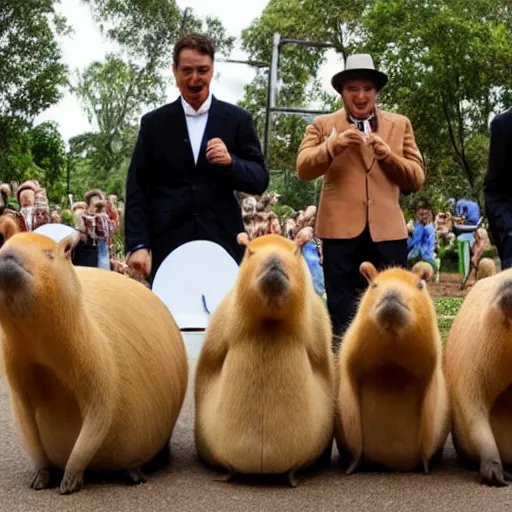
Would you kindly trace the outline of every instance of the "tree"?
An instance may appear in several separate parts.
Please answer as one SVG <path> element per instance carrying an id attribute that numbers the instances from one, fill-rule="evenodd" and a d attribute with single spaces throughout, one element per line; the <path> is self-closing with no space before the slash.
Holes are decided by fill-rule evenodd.
<path id="1" fill-rule="evenodd" d="M 66 28 L 63 19 L 55 14 L 53 0 L 3 0 L 0 9 L 0 84 L 0 116 L 26 120 L 30 120 L 60 99 L 61 93 L 60 87 L 66 84 L 67 67 L 61 62 L 61 52 L 55 37 L 55 33 L 62 33 Z"/>
<path id="2" fill-rule="evenodd" d="M 107 55 L 105 62 L 93 62 L 78 76 L 77 83 L 73 88 L 93 128 L 92 132 L 83 134 L 73 138 L 72 144 L 74 152 L 87 156 L 91 165 L 91 170 L 97 178 L 102 179 L 113 173 L 119 172 L 122 166 L 130 156 L 134 146 L 138 121 L 143 109 L 153 107 L 162 102 L 164 98 L 164 86 L 163 79 L 157 75 L 146 72 L 145 68 L 125 62 L 115 55 Z"/>
<path id="3" fill-rule="evenodd" d="M 43 171 L 43 175 L 40 181 L 47 190 L 47 196 L 50 201 L 59 202 L 65 194 L 65 174 L 67 161 L 65 144 L 55 122 L 44 122 L 27 131 L 30 138 L 30 149 L 34 165 Z"/>
<path id="4" fill-rule="evenodd" d="M 228 37 L 222 24 L 218 18 L 208 17 L 203 21 L 196 17 L 191 8 L 180 9 L 174 0 L 83 0 L 89 6 L 103 33 L 119 44 L 121 49 L 127 53 L 127 59 L 136 61 L 148 73 L 158 73 L 169 67 L 172 62 L 173 43 L 180 37 L 188 32 L 201 30 L 209 34 L 214 41 L 219 53 L 228 52 L 232 49 L 234 38 Z"/>
<path id="5" fill-rule="evenodd" d="M 56 40 L 56 34 L 64 34 L 68 29 L 63 18 L 58 16 L 54 9 L 55 2 L 51 0 L 3 0 L 0 5 L 0 172 L 3 179 L 20 179 L 30 167 L 29 143 L 25 131 L 31 124 L 33 119 L 48 107 L 58 102 L 61 96 L 62 88 L 67 82 L 67 69 L 62 60 L 61 51 Z"/>
<path id="6" fill-rule="evenodd" d="M 377 0 L 363 20 L 366 35 L 364 49 L 376 55 L 378 64 L 389 73 L 389 83 L 381 95 L 384 105 L 400 112 L 411 118 L 432 179 L 442 178 L 439 169 L 457 167 L 459 179 L 466 179 L 472 195 L 476 196 L 483 171 L 482 159 L 472 152 L 476 147 L 478 152 L 486 150 L 481 137 L 487 135 L 490 115 L 504 106 L 504 94 L 511 91 L 512 79 L 509 70 L 512 54 L 512 33 L 507 23 L 507 0 L 475 0 L 469 3 L 458 0 Z"/>

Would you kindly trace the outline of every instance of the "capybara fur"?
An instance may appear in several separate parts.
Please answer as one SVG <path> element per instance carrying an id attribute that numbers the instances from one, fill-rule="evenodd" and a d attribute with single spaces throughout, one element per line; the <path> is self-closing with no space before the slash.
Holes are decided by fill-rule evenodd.
<path id="1" fill-rule="evenodd" d="M 496 274 L 497 270 L 496 265 L 493 259 L 485 257 L 481 259 L 478 263 L 475 277 L 477 281 Z"/>
<path id="2" fill-rule="evenodd" d="M 3 330 L 2 345 L 7 380 L 10 388 L 13 411 L 26 449 L 35 462 L 35 473 L 31 486 L 38 490 L 51 486 L 52 473 L 64 472 L 59 488 L 62 495 L 77 491 L 83 486 L 84 470 L 120 471 L 136 484 L 144 480 L 139 468 L 156 458 L 168 444 L 184 399 L 188 375 L 188 368 L 184 343 L 178 327 L 168 310 L 158 297 L 142 285 L 117 273 L 90 267 L 73 267 L 70 254 L 79 239 L 76 233 L 57 243 L 43 235 L 25 232 L 14 235 L 0 248 L 0 323 Z"/>
<path id="3" fill-rule="evenodd" d="M 467 295 L 451 327 L 445 350 L 445 373 L 449 387 L 452 406 L 452 436 L 456 450 L 462 461 L 478 467 L 483 482 L 490 485 L 502 486 L 507 485 L 512 481 L 504 471 L 503 466 L 512 465 L 512 269 L 507 269 L 494 275 L 476 282 Z"/>
<path id="4" fill-rule="evenodd" d="M 434 305 L 422 276 L 401 268 L 387 268 L 379 273 L 371 263 L 364 261 L 359 269 L 370 284 L 361 297 L 356 315 L 344 335 L 337 362 L 337 399 L 335 436 L 342 461 L 345 455 L 352 461 L 346 471 L 348 475 L 366 463 L 394 471 L 409 471 L 421 468 L 428 473 L 433 456 L 439 456 L 449 433 L 449 400 L 442 368 L 442 343 L 436 320 Z"/>
<path id="5" fill-rule="evenodd" d="M 311 276 L 298 244 L 280 235 L 271 234 L 258 237 L 249 242 L 247 234 L 239 234 L 238 241 L 246 246 L 236 282 L 211 316 L 197 365 L 195 389 L 196 415 L 195 432 L 198 455 L 204 462 L 227 469 L 228 474 L 286 474 L 292 487 L 298 484 L 294 472 L 322 459 L 325 451 L 332 447 L 334 415 L 334 365 L 331 353 L 331 326 L 326 307 L 314 290 Z"/>

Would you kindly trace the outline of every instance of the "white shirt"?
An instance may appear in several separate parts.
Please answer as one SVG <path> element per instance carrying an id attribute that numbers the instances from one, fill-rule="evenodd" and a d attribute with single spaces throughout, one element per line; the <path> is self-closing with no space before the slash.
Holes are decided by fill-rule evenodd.
<path id="1" fill-rule="evenodd" d="M 201 144 L 208 119 L 208 112 L 211 105 L 212 97 L 212 93 L 210 92 L 207 98 L 197 111 L 181 97 L 182 106 L 184 110 L 189 138 L 193 153 L 195 163 L 197 164 Z"/>

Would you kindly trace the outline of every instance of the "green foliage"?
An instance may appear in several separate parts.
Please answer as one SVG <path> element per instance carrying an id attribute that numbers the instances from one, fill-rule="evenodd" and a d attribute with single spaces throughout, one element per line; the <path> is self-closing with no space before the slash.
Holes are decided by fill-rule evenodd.
<path id="1" fill-rule="evenodd" d="M 303 209 L 310 204 L 317 204 L 319 189 L 319 183 L 301 181 L 296 174 L 287 173 L 271 174 L 269 189 L 280 194 L 279 205 L 287 206 L 295 211 Z"/>
<path id="2" fill-rule="evenodd" d="M 0 116 L 23 121 L 30 121 L 45 109 L 59 101 L 61 94 L 60 86 L 66 84 L 66 67 L 61 61 L 61 52 L 55 38 L 55 32 L 63 32 L 66 28 L 63 19 L 56 15 L 53 0 L 2 0 L 0 7 L 0 84 Z"/>
<path id="3" fill-rule="evenodd" d="M 70 139 L 71 175 L 71 191 L 80 196 L 89 188 L 100 187 L 110 192 L 119 194 L 123 192 L 127 168 L 136 141 L 139 117 L 142 109 L 155 107 L 164 100 L 164 83 L 162 78 L 135 64 L 127 63 L 115 55 L 108 55 L 104 62 L 92 62 L 77 78 L 77 83 L 73 88 L 95 131 L 79 135 Z"/>
<path id="4" fill-rule="evenodd" d="M 67 30 L 64 20 L 55 13 L 53 0 L 3 0 L 0 5 L 0 175 L 3 181 L 21 180 L 28 176 L 41 178 L 44 176 L 34 163 L 30 152 L 31 142 L 27 132 L 34 118 L 47 108 L 59 101 L 63 85 L 67 83 L 67 68 L 62 62 L 62 54 L 55 37 L 57 33 L 64 34 Z"/>
<path id="5" fill-rule="evenodd" d="M 460 192 L 477 197 L 485 166 L 483 160 L 490 116 L 504 106 L 504 91 L 511 88 L 512 81 L 508 68 L 512 54 L 512 35 L 503 18 L 506 1 L 475 0 L 470 3 L 457 0 L 427 1 L 421 0 L 377 0 L 363 19 L 366 36 L 361 48 L 375 54 L 377 63 L 389 73 L 389 85 L 381 93 L 382 106 L 396 110 L 411 118 L 418 142 L 427 162 L 428 176 L 427 186 L 437 184 L 442 191 L 467 181 Z"/>
<path id="6" fill-rule="evenodd" d="M 459 297 L 434 297 L 433 299 L 436 309 L 436 313 L 441 316 L 449 316 L 454 317 L 458 312 L 463 302 L 463 298 Z"/>
<path id="7" fill-rule="evenodd" d="M 32 158 L 35 165 L 44 172 L 40 182 L 46 187 L 48 200 L 52 202 L 58 202 L 65 193 L 64 182 L 67 161 L 65 144 L 55 123 L 53 122 L 45 122 L 33 128 L 29 131 Z"/>
<path id="8" fill-rule="evenodd" d="M 169 67 L 172 61 L 173 43 L 180 37 L 191 31 L 203 31 L 209 34 L 216 44 L 219 53 L 228 52 L 232 49 L 234 38 L 228 37 L 220 20 L 214 17 L 208 17 L 204 20 L 199 19 L 190 8 L 180 9 L 174 0 L 83 0 L 89 6 L 103 33 L 120 45 L 130 58 L 140 62 L 142 67 L 148 72 L 157 73 Z"/>
<path id="9" fill-rule="evenodd" d="M 448 335 L 454 320 L 463 302 L 463 298 L 459 297 L 433 297 L 437 317 L 437 321 L 443 343 L 443 344 L 447 342 Z"/>

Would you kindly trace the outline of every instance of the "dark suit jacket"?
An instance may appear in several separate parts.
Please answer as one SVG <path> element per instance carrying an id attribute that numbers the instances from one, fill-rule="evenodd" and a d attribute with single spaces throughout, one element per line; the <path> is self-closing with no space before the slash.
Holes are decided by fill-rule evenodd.
<path id="1" fill-rule="evenodd" d="M 144 246 L 152 250 L 152 264 L 151 281 L 163 260 L 177 247 L 189 241 L 203 239 L 221 244 L 239 263 L 244 251 L 236 240 L 236 235 L 244 229 L 240 206 L 233 192 L 238 191 L 258 195 L 265 191 L 269 182 L 268 172 L 250 113 L 234 105 L 220 101 L 213 97 L 197 163 L 195 165 L 187 128 L 186 121 L 180 98 L 143 116 L 136 144 L 127 176 L 125 211 L 125 249 L 127 253 L 138 246 Z M 212 165 L 206 160 L 205 151 L 208 140 L 215 137 L 222 139 L 232 157 L 232 164 L 228 167 Z"/>
<path id="2" fill-rule="evenodd" d="M 497 248 L 503 265 L 507 267 L 512 264 L 512 141 L 512 108 L 495 116 L 490 125 L 490 142 L 487 171 L 484 181 L 485 210 L 489 225 L 490 233 Z"/>

